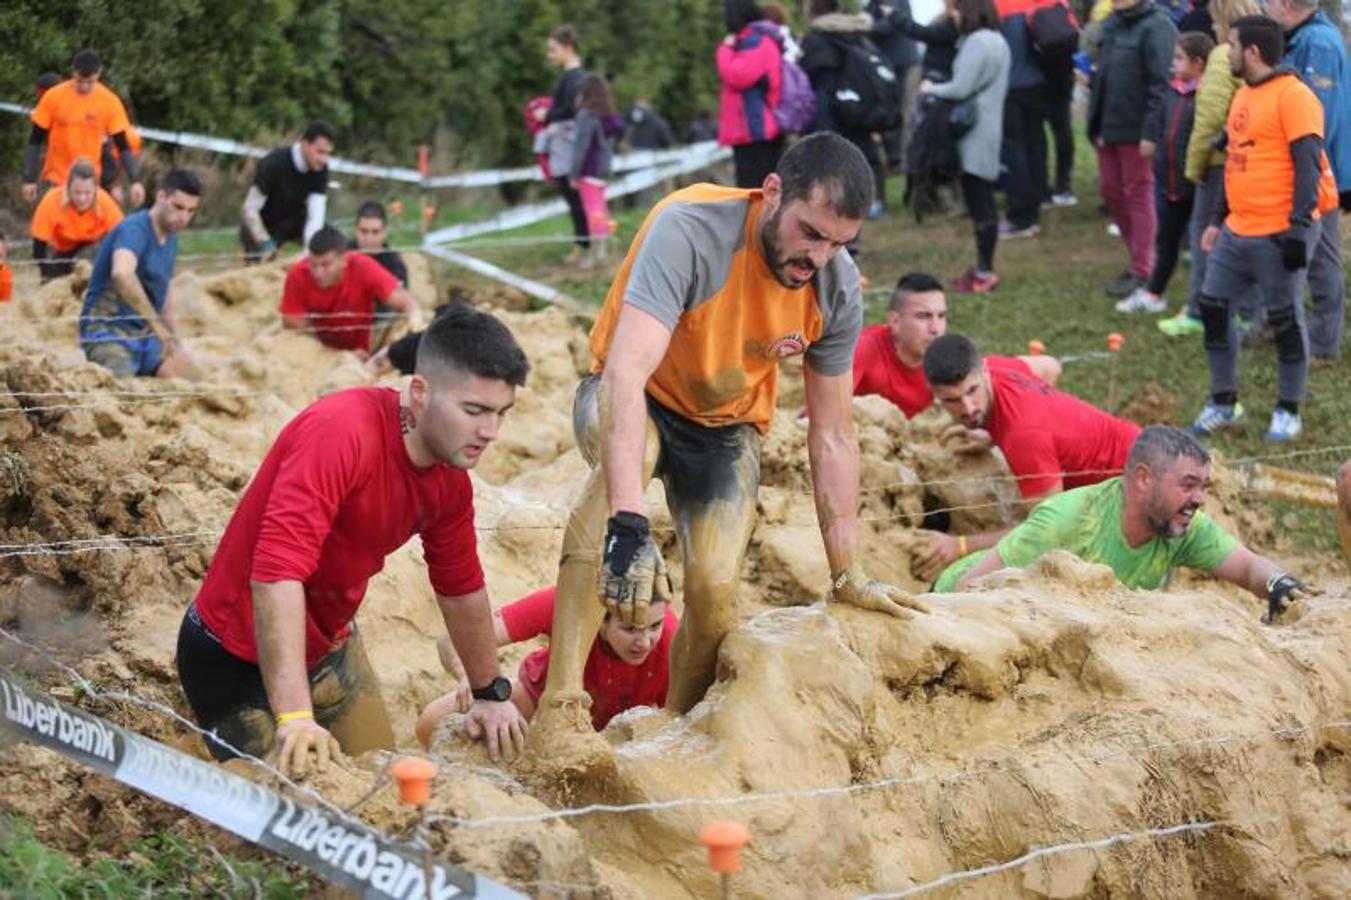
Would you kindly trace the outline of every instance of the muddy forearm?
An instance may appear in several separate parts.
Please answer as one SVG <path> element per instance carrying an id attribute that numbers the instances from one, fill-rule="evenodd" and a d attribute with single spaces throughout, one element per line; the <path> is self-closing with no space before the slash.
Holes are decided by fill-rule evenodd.
<path id="1" fill-rule="evenodd" d="M 858 540 L 859 451 L 851 428 L 815 428 L 809 424 L 808 447 L 818 521 L 832 575 L 842 571 L 855 559 Z"/>

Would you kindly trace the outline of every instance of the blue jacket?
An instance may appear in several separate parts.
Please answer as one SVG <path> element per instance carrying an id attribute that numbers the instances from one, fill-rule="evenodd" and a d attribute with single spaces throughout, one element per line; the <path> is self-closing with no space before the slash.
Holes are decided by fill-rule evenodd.
<path id="1" fill-rule="evenodd" d="M 1047 81 L 1044 72 L 1033 51 L 1027 14 L 1017 12 L 1001 19 L 1001 31 L 1010 50 L 1011 62 L 1008 85 L 1010 90 L 1040 87 Z"/>
<path id="2" fill-rule="evenodd" d="M 1325 114 L 1324 144 L 1340 192 L 1351 190 L 1351 65 L 1341 33 L 1324 12 L 1319 11 L 1288 34 L 1284 62 L 1291 66 L 1322 103 Z"/>

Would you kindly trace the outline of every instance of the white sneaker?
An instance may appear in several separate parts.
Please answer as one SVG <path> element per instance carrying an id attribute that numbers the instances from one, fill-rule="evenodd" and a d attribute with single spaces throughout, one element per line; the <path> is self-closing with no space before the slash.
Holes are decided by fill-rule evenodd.
<path id="1" fill-rule="evenodd" d="M 1268 441 L 1282 442 L 1291 440 L 1298 436 L 1302 430 L 1302 424 L 1300 416 L 1282 408 L 1278 407 L 1273 410 L 1270 426 L 1266 437 Z"/>
<path id="2" fill-rule="evenodd" d="M 1114 222 L 1107 224 L 1106 233 L 1111 237 L 1117 238 L 1121 237 L 1121 231 L 1118 225 Z"/>
<path id="3" fill-rule="evenodd" d="M 1143 287 L 1139 287 L 1126 297 L 1115 304 L 1115 309 L 1122 313 L 1166 313 L 1168 308 L 1167 301 L 1160 296 L 1150 292 Z"/>
<path id="4" fill-rule="evenodd" d="M 1076 206 L 1079 202 L 1077 196 L 1072 193 L 1059 193 L 1051 195 L 1051 204 L 1055 207 L 1063 208 Z"/>

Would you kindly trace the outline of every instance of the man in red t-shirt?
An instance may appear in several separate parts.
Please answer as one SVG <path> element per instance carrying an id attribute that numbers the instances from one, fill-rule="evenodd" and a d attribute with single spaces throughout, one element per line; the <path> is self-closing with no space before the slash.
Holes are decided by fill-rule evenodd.
<path id="1" fill-rule="evenodd" d="M 892 295 L 886 322 L 866 327 L 862 331 L 855 349 L 853 370 L 854 396 L 879 394 L 898 406 L 907 418 L 913 418 L 933 403 L 933 394 L 924 375 L 923 356 L 929 345 L 947 332 L 947 306 L 941 283 L 930 274 L 911 271 L 900 278 Z M 1017 357 L 988 357 L 992 364 L 1013 366 L 1054 385 L 1061 374 L 1061 365 L 1055 358 L 1046 356 L 1021 356 Z"/>
<path id="2" fill-rule="evenodd" d="M 987 364 L 972 341 L 961 334 L 950 334 L 934 341 L 924 355 L 924 369 L 937 401 L 968 430 L 984 429 L 1001 452 L 1016 479 L 1027 510 L 1039 500 L 1066 489 L 1094 484 L 1119 474 L 1141 429 L 1136 424 L 1111 415 L 1079 399 L 1059 391 L 1032 375 L 1012 368 Z M 993 546 L 1010 528 L 997 531 L 956 537 L 942 535 L 931 543 L 931 552 L 918 563 L 925 578 L 942 571 L 948 564 L 966 554 Z"/>
<path id="3" fill-rule="evenodd" d="M 422 328 L 422 316 L 415 299 L 388 271 L 368 254 L 347 251 L 347 240 L 339 230 L 331 226 L 323 226 L 310 238 L 308 257 L 297 262 L 287 274 L 280 310 L 285 327 L 311 331 L 323 344 L 336 349 L 354 351 L 364 360 L 383 343 L 394 315 L 381 306 L 403 313 L 411 329 Z"/>
<path id="4" fill-rule="evenodd" d="M 450 637 L 465 665 L 475 701 L 465 722 L 470 735 L 485 737 L 492 758 L 524 748 L 524 721 L 510 700 L 511 684 L 499 671 L 489 602 L 476 549 L 472 489 L 468 473 L 494 438 L 529 370 L 526 357 L 507 328 L 491 316 L 465 307 L 438 319 L 423 336 L 413 379 L 402 391 L 359 387 L 330 394 L 307 407 L 287 425 L 261 464 L 225 530 L 208 573 L 180 628 L 177 657 L 180 679 L 197 721 L 232 746 L 207 740 L 216 759 L 230 758 L 236 749 L 258 757 L 274 749 L 280 769 L 304 773 L 312 749 L 322 767 L 339 747 L 349 753 L 393 745 L 393 736 L 359 637 L 352 624 L 370 578 L 382 570 L 386 556 L 419 534 L 430 579 Z"/>
<path id="5" fill-rule="evenodd" d="M 614 716 L 637 706 L 663 707 L 669 680 L 670 645 L 680 624 L 665 597 L 654 598 L 645 623 L 630 625 L 607 613 L 587 658 L 583 678 L 583 688 L 591 698 L 590 714 L 595 730 L 603 730 Z M 493 626 L 499 648 L 552 633 L 556 588 L 550 585 L 493 612 Z M 430 703 L 420 715 L 415 730 L 422 745 L 429 746 L 433 729 L 448 713 L 467 710 L 473 698 L 461 664 L 449 641 L 443 638 L 437 642 L 444 668 L 462 681 L 460 687 Z M 549 647 L 534 650 L 521 661 L 518 678 L 513 682 L 512 700 L 526 719 L 532 718 L 545 686 L 549 662 Z"/>

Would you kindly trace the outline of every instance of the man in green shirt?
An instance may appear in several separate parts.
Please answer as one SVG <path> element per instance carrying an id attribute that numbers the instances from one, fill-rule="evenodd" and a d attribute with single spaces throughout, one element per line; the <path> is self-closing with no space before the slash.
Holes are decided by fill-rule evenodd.
<path id="1" fill-rule="evenodd" d="M 933 589 L 937 594 L 962 589 L 983 575 L 1000 569 L 1025 567 L 1050 550 L 1064 549 L 1087 561 L 1108 565 L 1127 588 L 1153 590 L 1165 585 L 1173 568 L 1181 566 L 1205 570 L 1269 600 L 1266 621 L 1273 621 L 1306 590 L 1303 584 L 1271 561 L 1251 551 L 1200 511 L 1210 482 L 1210 454 L 1188 434 L 1176 428 L 1153 425 L 1142 432 L 1133 445 L 1122 476 L 1062 493 L 1041 502 L 1023 523 L 1003 537 L 993 549 L 965 557 L 949 566 L 938 578 Z"/>

